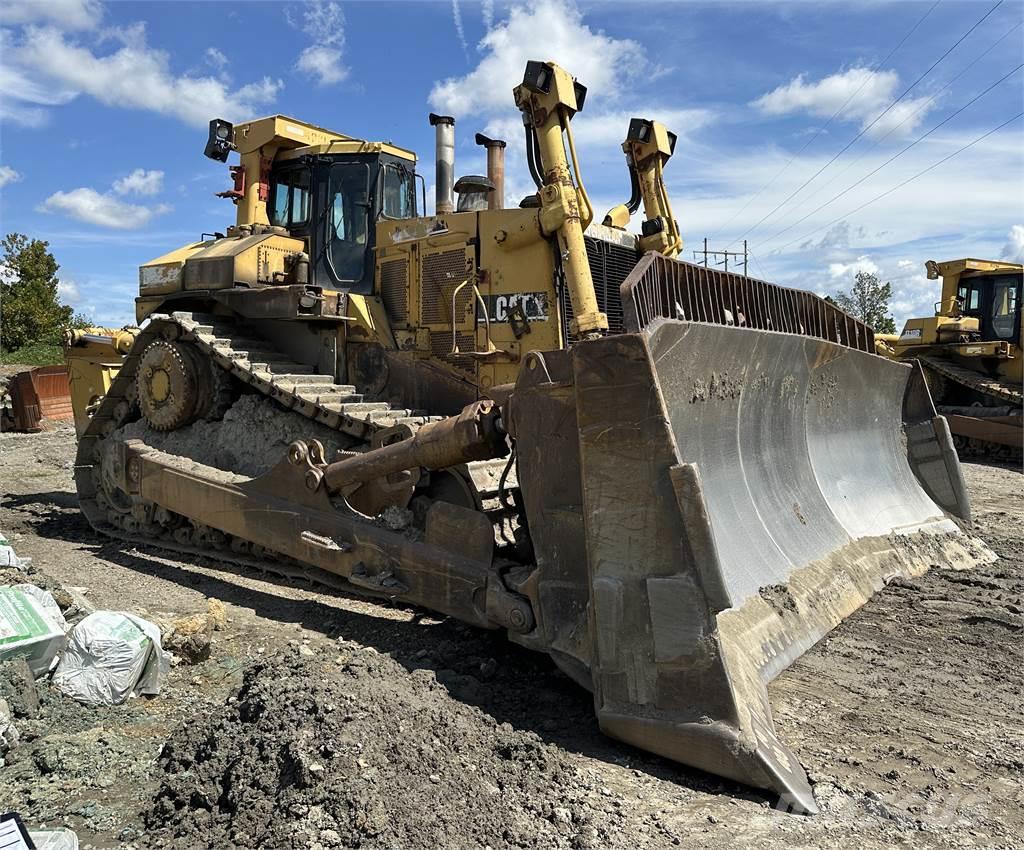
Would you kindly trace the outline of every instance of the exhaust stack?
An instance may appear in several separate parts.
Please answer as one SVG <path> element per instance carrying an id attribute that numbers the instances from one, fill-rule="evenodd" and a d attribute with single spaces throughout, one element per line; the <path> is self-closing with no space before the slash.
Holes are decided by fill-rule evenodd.
<path id="1" fill-rule="evenodd" d="M 505 209 L 504 184 L 504 162 L 506 142 L 502 140 L 490 138 L 478 132 L 475 136 L 476 144 L 485 147 L 487 151 L 487 177 L 495 186 L 488 199 L 488 209 Z"/>
<path id="2" fill-rule="evenodd" d="M 455 148 L 454 128 L 455 121 L 453 117 L 430 113 L 429 122 L 435 129 L 436 168 L 435 187 L 435 198 L 436 214 L 453 213 L 455 209 L 453 189 L 454 184 Z"/>

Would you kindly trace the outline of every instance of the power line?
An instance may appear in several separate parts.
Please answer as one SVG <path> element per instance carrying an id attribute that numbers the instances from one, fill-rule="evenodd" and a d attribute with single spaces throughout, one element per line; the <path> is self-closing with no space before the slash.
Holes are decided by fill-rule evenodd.
<path id="1" fill-rule="evenodd" d="M 817 189 L 819 193 L 845 174 L 854 166 L 864 159 L 867 152 L 877 147 L 894 132 L 905 123 L 918 115 L 932 103 L 947 89 L 975 65 L 1024 24 L 1019 22 L 1015 26 L 1008 30 L 966 66 L 916 110 L 890 129 L 886 134 L 871 143 L 871 145 L 837 174 L 832 177 Z M 798 212 L 810 197 L 800 201 L 796 208 L 789 211 L 793 213 Z M 780 231 L 765 241 L 771 242 L 784 231 Z"/>
<path id="2" fill-rule="evenodd" d="M 708 260 L 709 257 L 716 258 L 720 256 L 724 257 L 722 263 L 715 259 L 714 266 L 720 266 L 724 265 L 725 272 L 728 273 L 728 269 L 729 257 L 742 258 L 743 272 L 743 276 L 746 277 L 748 273 L 748 253 L 746 241 L 744 244 L 744 250 L 741 252 L 736 252 L 709 250 L 708 245 L 708 238 L 704 237 L 703 250 L 693 250 L 693 255 L 696 262 L 701 254 L 703 257 L 703 265 L 706 269 L 709 265 Z"/>
<path id="3" fill-rule="evenodd" d="M 802 237 L 793 240 L 775 249 L 774 254 L 792 245 L 805 240 L 824 229 L 830 228 L 837 223 L 862 210 L 868 206 L 900 189 L 961 153 L 1002 129 L 1014 121 L 1024 116 L 1024 110 L 1011 118 L 919 172 L 911 177 L 829 222 L 809 232 Z"/>
<path id="4" fill-rule="evenodd" d="M 749 257 L 754 260 L 754 264 L 756 265 L 761 276 L 761 280 L 767 281 L 768 279 L 764 272 L 756 255 L 752 252 L 748 250 Z"/>
<path id="5" fill-rule="evenodd" d="M 1024 67 L 1022 63 L 973 98 L 942 121 L 914 140 L 909 144 L 880 165 L 835 195 L 830 199 L 802 217 L 768 238 L 765 242 L 770 243 L 799 224 L 828 206 L 867 180 L 964 111 L 1015 73 Z"/>
<path id="6" fill-rule="evenodd" d="M 746 209 L 753 202 L 781 176 L 798 156 L 825 131 L 832 121 L 842 113 L 848 105 L 867 84 L 870 78 L 865 74 L 865 79 L 861 84 L 832 115 L 798 151 L 789 158 L 782 168 L 723 225 L 711 236 L 712 240 L 722 231 L 727 229 Z M 928 17 L 942 0 L 936 0 L 933 4 L 885 57 L 877 62 L 868 69 L 869 74 L 889 60 L 903 45 Z"/>
<path id="7" fill-rule="evenodd" d="M 957 47 L 986 19 L 1005 1 L 998 0 L 981 18 L 948 49 L 898 97 L 893 101 L 822 167 L 784 200 L 745 232 L 731 242 L 726 247 L 730 246 L 740 239 L 745 238 L 790 201 L 794 197 L 798 194 L 857 141 L 910 92 L 941 62 Z"/>

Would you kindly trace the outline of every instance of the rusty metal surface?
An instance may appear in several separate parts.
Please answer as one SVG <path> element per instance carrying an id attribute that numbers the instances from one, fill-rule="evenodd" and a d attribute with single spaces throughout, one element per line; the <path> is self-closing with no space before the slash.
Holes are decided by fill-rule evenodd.
<path id="1" fill-rule="evenodd" d="M 396 426 L 381 435 L 381 443 L 368 451 L 356 453 L 322 467 L 323 481 L 331 491 L 339 491 L 353 484 L 359 484 L 422 468 L 429 470 L 439 470 L 478 460 L 488 460 L 506 456 L 508 452 L 505 430 L 501 422 L 500 409 L 492 400 L 481 400 L 468 405 L 459 415 L 424 424 L 414 432 L 406 426 Z"/>
<path id="2" fill-rule="evenodd" d="M 34 431 L 41 428 L 43 420 L 60 421 L 74 419 L 74 414 L 71 399 L 68 373 L 65 365 L 39 367 L 16 374 L 11 380 L 9 387 L 12 403 L 12 410 L 15 430 Z"/>
<path id="3" fill-rule="evenodd" d="M 869 327 L 818 296 L 805 290 L 788 288 L 739 275 L 667 258 L 651 251 L 644 256 L 621 285 L 625 330 L 635 332 L 643 329 L 659 318 L 663 318 L 781 332 L 814 337 L 866 352 L 874 352 L 874 334 Z"/>
<path id="4" fill-rule="evenodd" d="M 569 351 L 531 352 L 511 397 L 509 427 L 516 442 L 518 481 L 529 522 L 529 535 L 536 569 L 522 590 L 530 596 L 538 622 L 534 634 L 516 639 L 525 646 L 549 652 L 566 674 L 588 689 L 592 687 L 589 670 L 592 648 L 587 615 L 590 593 L 579 462 L 579 440 L 572 366 Z"/>
<path id="5" fill-rule="evenodd" d="M 196 305 L 203 305 L 203 310 L 208 310 L 214 301 L 245 318 L 257 320 L 289 320 L 340 322 L 346 321 L 347 293 L 324 291 L 321 287 L 299 284 L 246 288 L 239 287 L 219 290 L 200 290 L 184 291 L 168 295 L 144 296 L 137 299 L 139 319 L 150 316 L 154 311 L 188 310 Z"/>
<path id="6" fill-rule="evenodd" d="M 469 556 L 480 553 L 479 547 L 462 552 L 412 540 L 365 521 L 365 517 L 332 504 L 324 488 L 312 491 L 306 485 L 310 457 L 302 451 L 293 451 L 265 476 L 247 481 L 155 450 L 136 439 L 121 444 L 123 458 L 117 463 L 122 489 L 151 503 L 201 521 L 222 532 L 262 546 L 352 581 L 364 590 L 426 606 L 482 627 L 500 626 L 488 617 L 485 601 L 491 560 L 479 561 Z M 429 521 L 426 536 L 432 538 Z"/>
<path id="7" fill-rule="evenodd" d="M 1024 441 L 1024 416 L 988 417 L 977 417 L 954 414 L 946 414 L 951 432 L 967 439 L 979 440 L 1007 446 L 1020 450 Z"/>
<path id="8" fill-rule="evenodd" d="M 923 356 L 918 358 L 928 370 L 932 370 L 955 382 L 980 394 L 1019 407 L 1024 403 L 1024 390 L 1020 385 L 989 376 L 979 371 L 966 367 L 941 356 Z"/>

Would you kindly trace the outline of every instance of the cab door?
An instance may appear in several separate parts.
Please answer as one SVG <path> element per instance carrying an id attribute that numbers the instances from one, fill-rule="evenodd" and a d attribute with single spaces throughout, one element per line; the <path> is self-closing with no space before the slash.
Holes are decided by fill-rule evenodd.
<path id="1" fill-rule="evenodd" d="M 1021 275 L 999 275 L 984 278 L 984 288 L 981 301 L 982 309 L 980 319 L 980 328 L 983 340 L 1020 343 L 1021 322 L 1020 317 L 1021 291 Z"/>
<path id="2" fill-rule="evenodd" d="M 370 189 L 371 161 L 350 159 L 341 160 L 334 159 L 319 162 L 317 172 L 318 201 L 315 207 L 321 212 L 310 243 L 314 250 L 313 263 L 316 284 L 327 288 L 369 295 L 373 289 L 373 258 L 372 197 Z"/>

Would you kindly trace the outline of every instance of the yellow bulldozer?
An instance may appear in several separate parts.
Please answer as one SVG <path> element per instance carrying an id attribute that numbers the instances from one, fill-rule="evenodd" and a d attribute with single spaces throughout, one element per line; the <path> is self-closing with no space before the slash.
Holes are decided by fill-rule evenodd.
<path id="1" fill-rule="evenodd" d="M 925 268 L 929 280 L 941 279 L 941 300 L 935 304 L 935 316 L 909 319 L 899 335 L 875 335 L 878 353 L 904 362 L 915 360 L 921 362 L 934 403 L 947 420 L 960 456 L 979 456 L 1020 461 L 1024 444 L 1022 409 L 1024 379 L 1022 299 L 1023 265 L 1007 262 L 968 258 L 942 262 L 928 261 Z"/>
<path id="2" fill-rule="evenodd" d="M 776 735 L 765 684 L 894 577 L 940 565 L 961 568 L 992 556 L 956 524 L 970 517 L 969 503 L 948 428 L 931 404 L 921 368 L 876 356 L 872 330 L 814 294 L 676 261 L 682 243 L 661 178 L 676 138 L 655 120 L 632 120 L 624 143 L 632 196 L 598 223 L 581 179 L 570 121 L 584 107 L 586 88 L 553 62 L 530 61 L 513 94 L 525 126 L 527 163 L 537 190 L 516 207 L 504 208 L 502 141 L 477 137 L 488 151 L 489 175 L 454 178 L 454 119 L 431 114 L 437 144 L 435 213 L 427 215 L 414 153 L 393 144 L 360 140 L 281 115 L 238 124 L 213 120 L 205 154 L 220 163 L 237 151 L 230 197 L 237 221 L 222 234 L 180 248 L 141 266 L 136 311 L 142 329 L 79 442 L 75 476 L 83 510 L 95 528 L 116 537 L 222 558 L 435 610 L 547 654 L 592 694 L 600 727 L 621 741 L 774 793 L 793 811 L 815 812 L 815 799 L 799 759 Z M 639 237 L 625 228 L 643 203 Z"/>

